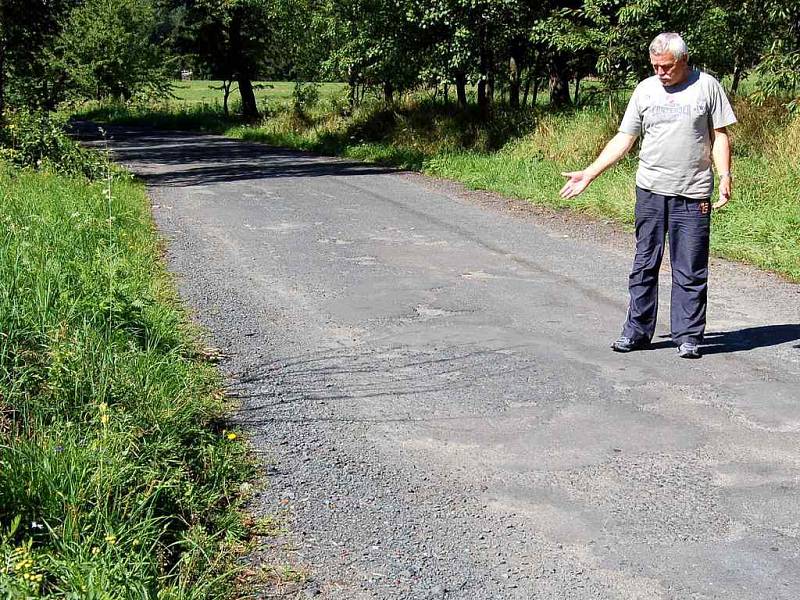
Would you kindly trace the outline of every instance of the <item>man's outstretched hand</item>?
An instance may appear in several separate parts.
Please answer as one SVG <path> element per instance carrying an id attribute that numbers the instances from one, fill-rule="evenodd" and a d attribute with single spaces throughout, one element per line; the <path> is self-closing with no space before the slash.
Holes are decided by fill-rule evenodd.
<path id="1" fill-rule="evenodd" d="M 565 199 L 572 198 L 582 193 L 589 185 L 596 178 L 625 155 L 634 144 L 637 136 L 618 132 L 606 145 L 596 160 L 582 171 L 570 172 L 562 172 L 561 175 L 570 179 L 560 190 L 560 196 Z"/>
<path id="2" fill-rule="evenodd" d="M 593 180 L 593 179 L 584 169 L 583 171 L 569 172 L 562 172 L 561 175 L 569 178 L 569 181 L 560 189 L 560 196 L 565 199 L 576 197 L 584 191 Z"/>

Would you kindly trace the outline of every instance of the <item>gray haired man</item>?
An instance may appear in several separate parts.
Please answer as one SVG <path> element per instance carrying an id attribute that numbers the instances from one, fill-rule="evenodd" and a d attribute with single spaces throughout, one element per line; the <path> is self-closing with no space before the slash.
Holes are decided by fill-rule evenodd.
<path id="1" fill-rule="evenodd" d="M 677 33 L 661 33 L 650 45 L 650 58 L 655 75 L 639 83 L 632 95 L 618 131 L 593 163 L 581 171 L 561 173 L 569 179 L 560 192 L 562 198 L 572 198 L 582 193 L 591 182 L 628 152 L 638 136 L 642 137 L 636 181 L 636 205 L 635 210 L 636 252 L 629 280 L 630 303 L 622 334 L 610 347 L 618 353 L 647 348 L 655 332 L 658 303 L 658 278 L 666 237 L 669 241 L 672 270 L 671 335 L 681 358 L 699 358 L 706 324 L 706 316 L 711 198 L 714 182 L 712 162 L 719 176 L 719 199 L 712 207 L 719 210 L 731 197 L 731 161 L 730 144 L 726 128 L 737 121 L 722 87 L 713 77 L 689 67 L 687 46 Z"/>

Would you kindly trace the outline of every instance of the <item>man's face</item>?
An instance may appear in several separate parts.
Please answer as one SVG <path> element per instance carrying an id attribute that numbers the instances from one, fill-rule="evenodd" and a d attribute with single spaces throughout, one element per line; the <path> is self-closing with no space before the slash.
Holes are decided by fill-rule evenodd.
<path id="1" fill-rule="evenodd" d="M 664 86 L 673 86 L 681 83 L 688 78 L 689 71 L 688 66 L 688 58 L 684 57 L 680 61 L 676 61 L 674 57 L 670 52 L 662 54 L 650 54 L 651 63 L 656 75 Z"/>

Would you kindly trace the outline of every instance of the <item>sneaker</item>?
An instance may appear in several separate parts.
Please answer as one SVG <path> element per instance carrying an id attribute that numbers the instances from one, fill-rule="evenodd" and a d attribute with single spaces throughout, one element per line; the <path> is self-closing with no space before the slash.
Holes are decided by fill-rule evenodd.
<path id="1" fill-rule="evenodd" d="M 678 356 L 682 358 L 697 359 L 701 357 L 701 353 L 698 345 L 694 343 L 690 342 L 683 342 L 678 348 Z"/>
<path id="2" fill-rule="evenodd" d="M 645 348 L 650 343 L 645 339 L 640 339 L 634 340 L 625 336 L 622 336 L 614 341 L 610 346 L 613 351 L 623 353 Z"/>

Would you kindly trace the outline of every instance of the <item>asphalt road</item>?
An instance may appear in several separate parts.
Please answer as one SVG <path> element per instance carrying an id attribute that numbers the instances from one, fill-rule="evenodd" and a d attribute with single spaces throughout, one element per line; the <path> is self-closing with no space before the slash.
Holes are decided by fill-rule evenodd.
<path id="1" fill-rule="evenodd" d="M 631 234 L 409 174 L 209 136 L 110 128 L 111 146 L 119 159 L 148 183 L 157 224 L 168 241 L 168 259 L 183 296 L 224 354 L 230 395 L 242 401 L 235 418 L 264 460 L 269 480 L 253 502 L 254 513 L 286 520 L 290 532 L 264 542 L 253 564 L 288 562 L 311 573 L 311 580 L 283 589 L 305 598 L 452 598 L 797 600 L 800 588 L 800 288 L 756 270 L 717 260 L 713 262 L 707 344 L 701 361 L 680 360 L 665 336 L 650 350 L 620 356 L 608 350 L 624 319 L 632 243 Z M 668 308 L 664 305 L 657 335 L 667 336 Z M 668 298 L 668 272 L 665 268 L 662 298 Z"/>

